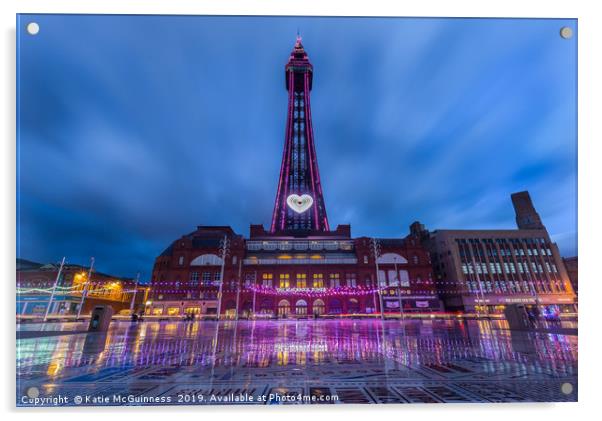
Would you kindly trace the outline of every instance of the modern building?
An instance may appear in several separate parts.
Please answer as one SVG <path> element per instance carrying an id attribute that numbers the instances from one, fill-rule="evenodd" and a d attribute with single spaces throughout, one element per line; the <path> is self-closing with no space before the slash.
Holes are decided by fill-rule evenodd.
<path id="1" fill-rule="evenodd" d="M 82 310 L 82 314 L 88 314 L 94 305 L 103 304 L 111 304 L 116 311 L 129 308 L 133 298 L 135 307 L 140 310 L 144 309 L 145 296 L 148 292 L 148 286 L 138 285 L 133 279 L 121 278 L 95 271 L 90 272 L 90 267 L 73 264 L 65 264 L 60 272 L 60 263 L 43 264 L 22 259 L 17 259 L 16 284 L 17 290 L 16 315 L 44 316 L 48 308 L 48 314 L 59 315 L 74 315 L 78 313 L 84 291 L 86 296 Z M 48 307 L 54 289 L 52 301 Z M 134 297 L 134 289 L 138 290 Z"/>
<path id="2" fill-rule="evenodd" d="M 575 294 L 562 258 L 556 245 L 551 239 L 532 203 L 529 193 L 525 191 L 511 195 L 516 215 L 517 229 L 491 230 L 457 230 L 439 229 L 429 232 L 419 221 L 411 225 L 411 234 L 420 238 L 423 245 L 429 249 L 438 290 L 446 308 L 453 310 L 476 310 L 499 314 L 507 304 L 523 304 L 547 315 L 575 311 Z"/>
<path id="3" fill-rule="evenodd" d="M 187 313 L 250 317 L 271 316 L 289 317 L 334 316 L 381 313 L 400 315 L 403 311 L 414 312 L 441 310 L 441 304 L 435 291 L 429 254 L 416 237 L 410 236 L 390 239 L 352 238 L 350 225 L 340 225 L 334 230 L 330 229 L 317 161 L 311 115 L 310 95 L 313 85 L 313 67 L 298 37 L 285 69 L 285 86 L 288 92 L 285 143 L 271 224 L 267 230 L 261 225 L 251 225 L 248 239 L 236 233 L 229 226 L 199 226 L 195 231 L 176 240 L 156 259 L 152 277 L 152 292 L 147 308 L 147 314 L 174 316 Z"/>
<path id="4" fill-rule="evenodd" d="M 578 258 L 576 255 L 575 257 L 565 258 L 563 259 L 568 276 L 574 291 L 578 295 Z"/>

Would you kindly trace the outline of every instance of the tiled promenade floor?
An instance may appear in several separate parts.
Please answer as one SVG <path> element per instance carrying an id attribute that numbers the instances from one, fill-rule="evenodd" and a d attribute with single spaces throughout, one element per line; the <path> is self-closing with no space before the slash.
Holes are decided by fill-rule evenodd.
<path id="1" fill-rule="evenodd" d="M 108 334 L 74 334 L 17 340 L 17 405 L 30 406 L 26 395 L 52 398 L 67 397 L 69 401 L 58 405 L 75 405 L 74 398 L 81 395 L 84 404 L 114 405 L 123 402 L 127 404 L 155 404 L 157 399 L 165 404 L 210 403 L 242 395 L 255 397 L 254 403 L 267 404 L 284 403 L 273 397 L 287 395 L 314 398 L 315 403 L 377 403 L 576 401 L 577 397 L 577 336 L 542 333 L 511 332 L 496 325 L 504 322 L 472 321 L 410 321 L 346 320 L 340 321 L 295 321 L 187 322 L 113 322 Z M 34 330 L 53 329 L 76 330 L 84 326 L 70 324 L 21 325 L 20 329 Z M 256 402 L 262 396 L 267 397 L 267 402 Z M 91 402 L 93 397 L 109 400 Z"/>

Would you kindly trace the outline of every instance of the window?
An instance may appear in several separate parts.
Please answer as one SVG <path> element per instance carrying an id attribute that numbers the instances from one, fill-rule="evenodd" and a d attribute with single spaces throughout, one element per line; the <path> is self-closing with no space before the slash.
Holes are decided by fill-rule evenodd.
<path id="1" fill-rule="evenodd" d="M 330 287 L 332 288 L 336 288 L 340 287 L 340 277 L 339 273 L 331 273 L 330 275 L 329 273 Z"/>
<path id="2" fill-rule="evenodd" d="M 385 287 L 386 285 L 386 278 L 385 271 L 383 270 L 379 270 L 378 273 L 378 286 L 381 287 Z"/>
<path id="3" fill-rule="evenodd" d="M 250 273 L 246 273 L 248 274 L 245 274 L 245 287 L 248 287 L 255 283 L 255 278 L 254 274 Z"/>
<path id="4" fill-rule="evenodd" d="M 290 276 L 287 272 L 287 274 L 280 274 L 279 277 L 279 287 L 282 288 L 289 288 L 290 286 Z"/>
<path id="5" fill-rule="evenodd" d="M 199 273 L 197 272 L 191 272 L 190 275 L 190 281 L 192 286 L 196 286 L 198 285 L 199 277 Z"/>
<path id="6" fill-rule="evenodd" d="M 212 280 L 211 272 L 203 272 L 202 277 L 202 279 L 203 285 L 208 286 L 211 284 L 211 278 Z"/>
<path id="7" fill-rule="evenodd" d="M 214 272 L 214 280 L 215 282 L 213 283 L 217 284 L 221 281 L 220 274 L 220 272 Z"/>
<path id="8" fill-rule="evenodd" d="M 296 276 L 296 287 L 299 288 L 307 288 L 307 274 L 303 273 L 298 273 Z"/>
<path id="9" fill-rule="evenodd" d="M 354 273 L 348 273 L 346 276 L 346 285 L 349 287 L 356 287 L 356 274 Z"/>
<path id="10" fill-rule="evenodd" d="M 399 282 L 399 280 L 395 270 L 388 270 L 388 282 L 389 286 L 398 286 Z"/>
<path id="11" fill-rule="evenodd" d="M 262 276 L 262 285 L 265 287 L 272 287 L 273 278 L 273 274 L 271 273 L 263 273 Z"/>
<path id="12" fill-rule="evenodd" d="M 236 265 L 237 263 L 237 256 L 233 256 L 232 259 L 232 265 Z"/>
<path id="13" fill-rule="evenodd" d="M 412 258 L 413 264 L 415 264 L 415 265 L 419 264 L 419 259 L 417 255 L 414 255 Z"/>
<path id="14" fill-rule="evenodd" d="M 319 273 L 321 274 L 313 274 L 313 288 L 323 288 L 324 286 L 323 274 Z"/>
<path id="15" fill-rule="evenodd" d="M 178 263 L 181 267 L 184 263 L 184 256 L 180 256 L 178 262 Z"/>
<path id="16" fill-rule="evenodd" d="M 368 264 L 368 256 L 366 255 L 365 254 L 363 258 L 364 264 Z"/>

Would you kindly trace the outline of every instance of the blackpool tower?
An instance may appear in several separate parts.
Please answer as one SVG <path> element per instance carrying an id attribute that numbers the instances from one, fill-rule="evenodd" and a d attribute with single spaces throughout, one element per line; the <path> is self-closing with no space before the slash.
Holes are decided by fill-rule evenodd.
<path id="1" fill-rule="evenodd" d="M 329 227 L 320 179 L 314 141 L 310 102 L 310 94 L 313 78 L 313 67 L 298 35 L 295 45 L 285 68 L 286 88 L 288 92 L 288 108 L 286 121 L 285 142 L 270 232 L 274 233 L 279 232 L 302 233 L 329 231 Z"/>

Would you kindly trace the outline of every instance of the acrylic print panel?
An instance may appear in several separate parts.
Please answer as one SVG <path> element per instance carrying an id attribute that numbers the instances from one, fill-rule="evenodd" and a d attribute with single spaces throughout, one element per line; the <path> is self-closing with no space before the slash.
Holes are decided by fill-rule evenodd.
<path id="1" fill-rule="evenodd" d="M 18 128 L 17 337 L 17 406 L 33 406 L 539 402 L 577 401 L 576 90 L 577 21 L 569 19 L 495 19 L 44 15 L 18 15 Z"/>

